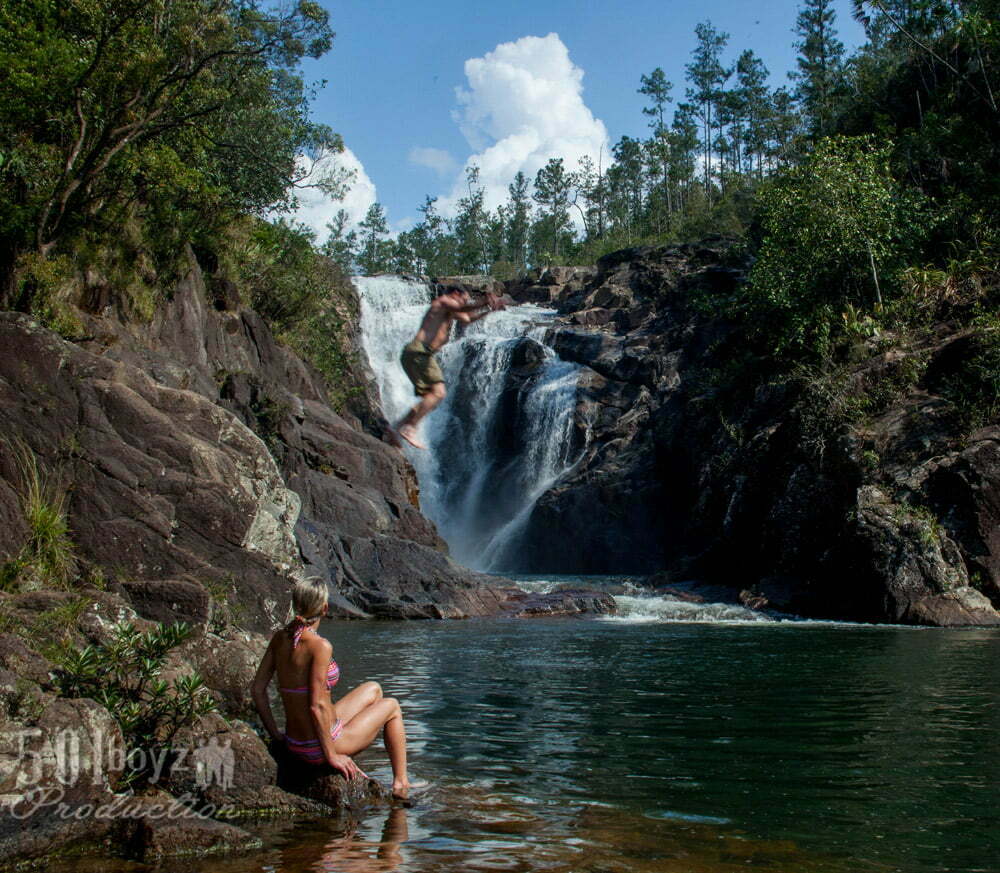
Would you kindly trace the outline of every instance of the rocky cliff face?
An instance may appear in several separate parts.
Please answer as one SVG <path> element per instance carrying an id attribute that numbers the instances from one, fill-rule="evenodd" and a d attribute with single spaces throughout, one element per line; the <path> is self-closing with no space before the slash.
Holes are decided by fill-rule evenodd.
<path id="1" fill-rule="evenodd" d="M 69 491 L 69 526 L 80 557 L 133 597 L 141 587 L 147 610 L 158 580 L 178 580 L 208 591 L 225 621 L 262 631 L 284 620 L 290 576 L 309 572 L 331 579 L 336 609 L 343 615 L 393 617 L 455 617 L 497 612 L 503 597 L 481 577 L 454 564 L 433 525 L 420 513 L 415 474 L 400 452 L 378 439 L 382 420 L 370 391 L 357 394 L 340 414 L 330 406 L 321 377 L 276 340 L 261 319 L 230 296 L 209 290 L 193 255 L 188 274 L 149 325 L 119 321 L 106 295 L 92 295 L 92 311 L 85 316 L 88 339 L 71 344 L 20 315 L 0 313 L 0 426 L 6 446 L 0 468 L 0 552 L 15 555 L 26 537 L 18 495 L 23 486 L 13 447 L 27 445 L 46 474 L 57 476 Z M 354 384 L 371 384 L 360 360 L 350 378 Z"/>
<path id="2" fill-rule="evenodd" d="M 947 625 L 1000 623 L 1000 428 L 996 423 L 960 438 L 948 403 L 934 390 L 954 368 L 967 334 L 944 325 L 923 340 L 864 349 L 836 386 L 791 376 L 761 378 L 745 355 L 738 326 L 701 315 L 692 300 L 701 292 L 725 295 L 744 280 L 745 270 L 724 245 L 624 250 L 601 259 L 596 269 L 553 268 L 507 288 L 513 298 L 556 305 L 563 316 L 547 337 L 560 356 L 583 365 L 576 420 L 590 438 L 573 473 L 543 497 L 535 508 L 523 554 L 539 572 L 660 572 L 658 583 L 710 582 L 727 586 L 733 598 L 743 591 L 772 606 L 806 615 Z M 866 416 L 831 428 L 817 423 L 838 403 L 833 394 L 858 389 L 882 398 Z"/>

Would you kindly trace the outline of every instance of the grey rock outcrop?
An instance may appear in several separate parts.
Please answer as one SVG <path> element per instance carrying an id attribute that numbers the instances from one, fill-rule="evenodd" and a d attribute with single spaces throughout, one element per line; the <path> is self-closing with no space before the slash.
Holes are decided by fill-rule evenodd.
<path id="1" fill-rule="evenodd" d="M 215 619 L 257 630 L 269 630 L 285 618 L 290 578 L 308 572 L 330 579 L 334 611 L 347 616 L 416 617 L 479 615 L 498 611 L 498 597 L 488 591 L 488 580 L 454 564 L 433 525 L 420 513 L 415 473 L 400 452 L 380 439 L 385 430 L 364 356 L 357 354 L 347 378 L 366 390 L 349 392 L 349 402 L 338 412 L 331 407 L 323 378 L 274 338 L 264 322 L 230 295 L 218 301 L 218 281 L 209 286 L 190 252 L 188 273 L 147 325 L 120 320 L 108 304 L 85 315 L 89 339 L 69 343 L 22 315 L 0 313 L 0 336 L 6 347 L 0 363 L 0 424 L 8 446 L 0 459 L 0 518 L 10 518 L 0 535 L 0 551 L 15 555 L 26 535 L 18 501 L 19 473 L 12 448 L 23 441 L 46 474 L 56 473 L 69 490 L 69 524 L 81 559 L 127 585 L 121 590 L 146 617 L 160 621 L 168 614 L 197 623 Z M 348 322 L 348 336 L 358 346 L 357 326 Z"/>

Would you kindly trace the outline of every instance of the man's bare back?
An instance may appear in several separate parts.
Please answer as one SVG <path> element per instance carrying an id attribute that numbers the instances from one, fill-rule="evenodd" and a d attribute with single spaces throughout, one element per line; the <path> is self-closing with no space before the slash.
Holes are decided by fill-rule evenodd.
<path id="1" fill-rule="evenodd" d="M 450 338 L 451 326 L 456 319 L 459 310 L 453 305 L 451 298 L 458 298 L 458 294 L 440 295 L 433 301 L 426 312 L 415 339 L 423 343 L 433 352 L 438 351 Z M 461 298 L 461 306 L 467 305 L 470 301 L 469 295 L 465 294 Z"/>

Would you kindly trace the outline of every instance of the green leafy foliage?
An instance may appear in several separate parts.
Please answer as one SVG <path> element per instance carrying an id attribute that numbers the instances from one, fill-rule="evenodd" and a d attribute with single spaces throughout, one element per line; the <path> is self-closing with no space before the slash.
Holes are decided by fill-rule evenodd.
<path id="1" fill-rule="evenodd" d="M 316 57 L 329 47 L 332 36 L 324 9 L 308 0 L 270 9 L 252 0 L 58 0 L 10 0 L 0 12 L 0 164 L 0 251 L 15 255 L 30 248 L 45 255 L 80 231 L 102 230 L 109 236 L 137 211 L 153 237 L 170 247 L 222 225 L 237 211 L 256 212 L 289 202 L 294 183 L 303 181 L 297 154 L 340 145 L 327 128 L 309 122 L 307 92 L 294 70 L 302 57 Z"/>
<path id="2" fill-rule="evenodd" d="M 964 434 L 994 422 L 1000 417 L 1000 329 L 993 327 L 982 331 L 972 337 L 970 353 L 960 363 L 957 370 L 943 379 L 939 389 L 955 406 L 959 426 Z"/>
<path id="3" fill-rule="evenodd" d="M 231 279 L 241 290 L 246 300 L 270 325 L 279 339 L 311 362 L 327 380 L 331 402 L 340 405 L 355 389 L 350 383 L 349 371 L 352 363 L 352 351 L 344 327 L 346 320 L 356 316 L 356 301 L 348 278 L 340 264 L 316 249 L 314 232 L 302 224 L 282 219 L 271 222 L 255 219 L 248 219 L 231 227 L 215 247 L 220 273 Z"/>
<path id="4" fill-rule="evenodd" d="M 928 210 L 917 194 L 895 182 L 889 167 L 889 149 L 866 138 L 831 138 L 822 140 L 804 163 L 778 176 L 761 194 L 763 242 L 751 275 L 748 304 L 760 332 L 766 336 L 777 353 L 829 355 L 834 339 L 845 322 L 849 329 L 858 325 L 862 310 L 870 320 L 883 310 L 883 298 L 898 295 L 901 270 L 926 234 L 929 221 Z"/>
<path id="5" fill-rule="evenodd" d="M 129 623 L 116 625 L 110 642 L 65 652 L 55 674 L 60 693 L 67 697 L 88 697 L 105 707 L 117 721 L 124 736 L 130 769 L 124 777 L 127 784 L 139 782 L 148 776 L 151 755 L 160 750 L 167 750 L 179 730 L 192 724 L 205 714 L 215 711 L 216 705 L 201 677 L 194 673 L 169 680 L 161 678 L 168 654 L 191 637 L 192 630 L 184 624 L 161 625 L 142 633 Z"/>

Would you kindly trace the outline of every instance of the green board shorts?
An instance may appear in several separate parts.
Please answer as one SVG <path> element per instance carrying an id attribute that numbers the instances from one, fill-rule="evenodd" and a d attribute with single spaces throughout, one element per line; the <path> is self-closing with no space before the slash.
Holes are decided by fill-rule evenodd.
<path id="1" fill-rule="evenodd" d="M 412 340 L 403 350 L 400 359 L 403 369 L 414 386 L 414 392 L 416 396 L 423 396 L 432 390 L 433 383 L 444 382 L 442 370 L 432 351 L 422 342 L 418 340 Z"/>

